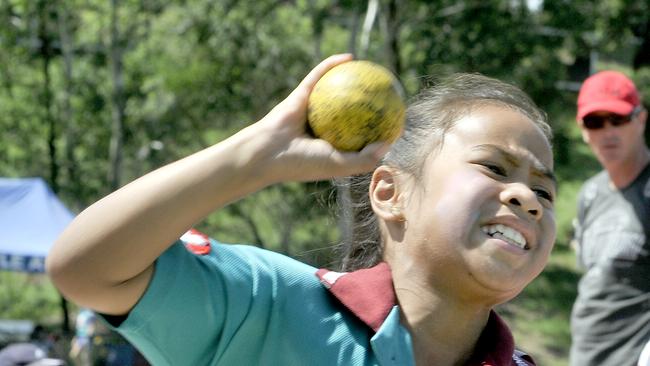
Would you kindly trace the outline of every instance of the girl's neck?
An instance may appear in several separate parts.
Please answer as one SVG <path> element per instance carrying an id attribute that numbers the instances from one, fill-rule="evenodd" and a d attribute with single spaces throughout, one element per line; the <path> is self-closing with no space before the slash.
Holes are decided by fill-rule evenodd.
<path id="1" fill-rule="evenodd" d="M 413 349 L 416 365 L 430 365 L 445 366 L 462 365 L 472 354 L 476 344 L 488 320 L 491 307 L 477 304 L 468 304 L 467 302 L 450 300 L 447 296 L 441 296 L 430 289 L 418 285 L 411 281 L 401 281 L 397 279 L 395 285 L 398 302 L 402 310 L 402 322 L 410 331 L 413 345 Z"/>

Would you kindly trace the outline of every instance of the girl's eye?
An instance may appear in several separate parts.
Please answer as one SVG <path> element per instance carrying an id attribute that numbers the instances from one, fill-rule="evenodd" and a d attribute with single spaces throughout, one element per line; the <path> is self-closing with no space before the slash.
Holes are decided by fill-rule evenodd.
<path id="1" fill-rule="evenodd" d="M 503 168 L 501 166 L 490 163 L 483 163 L 483 167 L 484 166 L 492 172 L 496 174 L 501 176 L 505 176 L 506 174 L 506 170 Z"/>
<path id="2" fill-rule="evenodd" d="M 543 189 L 539 189 L 537 188 L 532 190 L 540 197 L 549 201 L 549 202 L 553 202 L 553 196 L 547 191 Z"/>

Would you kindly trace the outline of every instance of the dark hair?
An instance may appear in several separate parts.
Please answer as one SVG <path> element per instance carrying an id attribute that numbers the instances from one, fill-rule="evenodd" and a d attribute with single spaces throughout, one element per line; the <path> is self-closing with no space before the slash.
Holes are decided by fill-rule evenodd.
<path id="1" fill-rule="evenodd" d="M 552 131 L 546 116 L 522 90 L 510 84 L 478 74 L 454 74 L 441 79 L 414 98 L 407 110 L 405 127 L 401 136 L 379 164 L 392 166 L 412 176 L 417 180 L 421 179 L 421 167 L 429 153 L 435 153 L 441 149 L 446 133 L 452 129 L 457 121 L 469 114 L 476 108 L 487 105 L 498 105 L 513 109 L 528 117 L 538 126 L 550 143 L 552 139 Z M 339 247 L 341 270 L 346 271 L 372 267 L 382 260 L 383 246 L 379 225 L 370 204 L 368 191 L 372 173 L 351 177 L 338 181 L 341 207 L 348 207 L 350 212 L 344 212 L 345 218 L 352 223 L 347 232 L 343 233 L 343 241 Z"/>

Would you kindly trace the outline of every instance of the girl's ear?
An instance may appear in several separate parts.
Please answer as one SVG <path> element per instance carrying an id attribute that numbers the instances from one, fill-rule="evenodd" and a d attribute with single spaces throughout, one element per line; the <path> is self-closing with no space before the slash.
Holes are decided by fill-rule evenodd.
<path id="1" fill-rule="evenodd" d="M 400 222 L 405 220 L 402 203 L 404 192 L 401 191 L 403 188 L 397 175 L 397 171 L 393 168 L 383 165 L 375 169 L 371 180 L 369 192 L 371 204 L 375 214 L 385 221 L 389 221 Z"/>

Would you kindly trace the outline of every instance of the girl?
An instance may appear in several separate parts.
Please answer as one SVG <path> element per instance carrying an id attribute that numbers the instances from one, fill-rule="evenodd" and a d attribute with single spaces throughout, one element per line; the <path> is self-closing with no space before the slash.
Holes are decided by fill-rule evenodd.
<path id="1" fill-rule="evenodd" d="M 100 312 L 155 365 L 531 365 L 531 359 L 515 350 L 510 332 L 491 308 L 517 295 L 544 267 L 556 237 L 553 208 L 555 185 L 549 128 L 544 116 L 523 92 L 510 85 L 478 75 L 458 75 L 421 94 L 409 109 L 404 133 L 393 146 L 374 144 L 355 154 L 336 151 L 328 143 L 305 134 L 307 100 L 312 87 L 323 74 L 336 65 L 351 59 L 349 55 L 336 55 L 320 63 L 286 99 L 260 120 L 224 141 L 146 175 L 97 202 L 79 215 L 60 237 L 47 259 L 47 268 L 55 284 L 72 301 Z M 271 184 L 286 181 L 307 181 L 367 173 L 359 179 L 367 195 L 362 239 L 350 246 L 343 261 L 345 273 L 319 270 L 289 258 L 251 246 L 223 245 L 194 232 L 184 236 L 201 254 L 191 253 L 177 238 L 191 226 L 216 209 Z"/>

